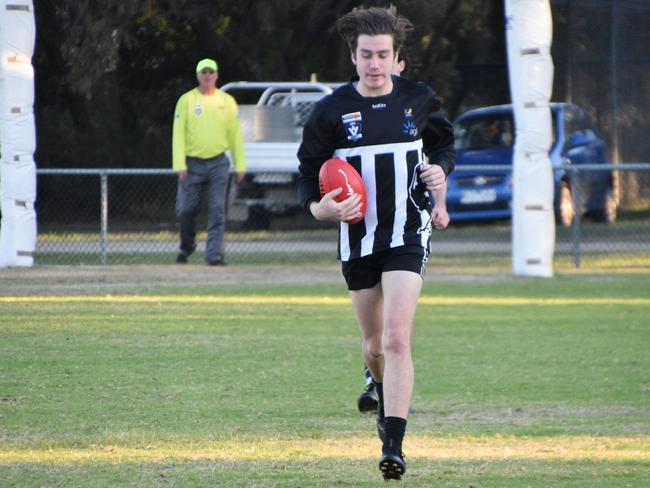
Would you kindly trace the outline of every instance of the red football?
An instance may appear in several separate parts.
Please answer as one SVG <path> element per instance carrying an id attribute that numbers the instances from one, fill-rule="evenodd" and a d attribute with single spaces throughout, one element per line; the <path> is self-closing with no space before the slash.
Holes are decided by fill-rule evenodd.
<path id="1" fill-rule="evenodd" d="M 354 224 L 361 221 L 366 212 L 367 204 L 365 186 L 361 177 L 354 167 L 344 160 L 334 158 L 326 161 L 321 167 L 319 174 L 319 183 L 321 196 L 338 188 L 344 189 L 334 200 L 340 202 L 355 194 L 361 195 L 361 216 L 345 222 L 349 224 Z"/>

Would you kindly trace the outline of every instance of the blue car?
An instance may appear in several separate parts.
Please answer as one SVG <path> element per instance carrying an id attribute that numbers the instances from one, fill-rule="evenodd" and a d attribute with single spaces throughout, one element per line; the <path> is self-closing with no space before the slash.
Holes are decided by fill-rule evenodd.
<path id="1" fill-rule="evenodd" d="M 457 168 L 468 168 L 479 165 L 512 165 L 515 133 L 512 107 L 508 104 L 471 110 L 464 113 L 454 122 L 457 154 Z M 469 170 L 465 171 L 457 170 L 450 175 L 448 181 L 447 207 L 452 221 L 472 221 L 506 219 L 511 218 L 512 185 L 512 174 L 510 170 Z M 576 191 L 567 172 L 557 168 L 554 172 L 555 187 L 554 208 L 557 224 L 564 226 L 570 226 L 577 212 L 602 222 L 611 223 L 616 220 L 617 204 L 613 172 L 609 170 L 595 171 L 580 171 L 579 202 L 574 203 Z M 553 168 L 568 163 L 574 165 L 608 163 L 604 142 L 585 112 L 576 105 L 564 103 L 552 103 L 551 107 L 553 126 L 553 142 L 549 154 Z"/>

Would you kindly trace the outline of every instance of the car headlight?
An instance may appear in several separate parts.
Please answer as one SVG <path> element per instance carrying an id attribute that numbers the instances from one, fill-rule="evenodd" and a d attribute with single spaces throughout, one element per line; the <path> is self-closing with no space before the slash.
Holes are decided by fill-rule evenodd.
<path id="1" fill-rule="evenodd" d="M 482 186 L 486 184 L 487 184 L 488 179 L 484 176 L 477 176 L 472 179 L 474 186 Z"/>

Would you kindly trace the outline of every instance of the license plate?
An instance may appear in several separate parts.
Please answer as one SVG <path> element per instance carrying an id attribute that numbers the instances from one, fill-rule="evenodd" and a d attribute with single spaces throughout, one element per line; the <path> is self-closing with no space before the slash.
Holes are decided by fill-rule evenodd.
<path id="1" fill-rule="evenodd" d="M 479 190 L 467 190 L 462 193 L 460 201 L 461 204 L 491 203 L 495 202 L 497 197 L 497 193 L 495 189 L 483 189 Z"/>

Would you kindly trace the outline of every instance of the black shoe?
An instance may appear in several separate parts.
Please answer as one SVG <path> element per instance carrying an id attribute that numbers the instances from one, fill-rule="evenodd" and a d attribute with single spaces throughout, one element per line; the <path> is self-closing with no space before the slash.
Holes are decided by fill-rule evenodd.
<path id="1" fill-rule="evenodd" d="M 359 396 L 357 400 L 357 404 L 359 412 L 363 413 L 372 412 L 376 412 L 378 405 L 378 394 L 377 394 L 374 382 L 370 382 L 365 388 L 363 392 Z"/>
<path id="2" fill-rule="evenodd" d="M 384 480 L 400 480 L 402 475 L 406 472 L 406 465 L 403 453 L 397 453 L 388 451 L 390 452 L 383 452 L 379 462 L 379 468 L 382 473 Z"/>
<path id="3" fill-rule="evenodd" d="M 185 264 L 188 262 L 188 258 L 192 255 L 196 248 L 196 244 L 194 244 L 189 252 L 184 250 L 181 250 L 178 254 L 176 259 L 176 263 L 181 264 Z"/>
<path id="4" fill-rule="evenodd" d="M 384 441 L 385 427 L 385 416 L 383 410 L 383 408 L 378 408 L 377 410 L 376 419 L 376 423 L 378 435 L 383 444 Z"/>

